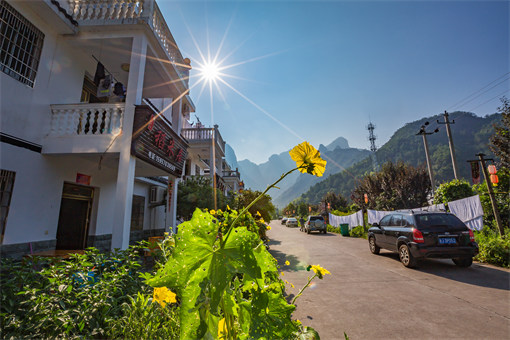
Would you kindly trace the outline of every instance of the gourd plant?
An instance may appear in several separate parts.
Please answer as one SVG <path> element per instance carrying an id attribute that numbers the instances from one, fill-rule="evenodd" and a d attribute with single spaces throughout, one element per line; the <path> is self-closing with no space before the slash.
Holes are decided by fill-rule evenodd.
<path id="1" fill-rule="evenodd" d="M 313 329 L 301 327 L 299 322 L 292 322 L 291 315 L 296 306 L 285 301 L 284 284 L 279 278 L 276 260 L 268 251 L 259 237 L 257 222 L 247 211 L 253 204 L 290 173 L 296 170 L 322 177 L 327 162 L 320 158 L 320 153 L 307 142 L 303 142 L 290 151 L 291 157 L 296 161 L 297 167 L 284 174 L 249 205 L 240 212 L 228 209 L 224 212 L 194 210 L 191 220 L 179 225 L 178 233 L 172 236 L 174 240 L 174 247 L 165 264 L 154 276 L 144 274 L 148 284 L 154 287 L 166 287 L 177 294 L 180 304 L 180 339 L 218 338 L 227 339 L 246 339 L 250 338 L 265 339 L 282 339 L 311 336 L 317 334 Z M 313 278 L 323 273 L 316 274 Z"/>

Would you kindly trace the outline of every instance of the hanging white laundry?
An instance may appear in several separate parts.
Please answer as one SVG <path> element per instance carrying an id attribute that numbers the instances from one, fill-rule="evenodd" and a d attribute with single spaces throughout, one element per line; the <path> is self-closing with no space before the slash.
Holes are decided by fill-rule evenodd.
<path id="1" fill-rule="evenodd" d="M 418 211 L 424 211 L 435 212 L 446 211 L 446 208 L 444 204 L 442 202 L 441 204 L 426 206 L 428 207 L 415 208 L 411 210 Z"/>
<path id="2" fill-rule="evenodd" d="M 330 225 L 331 225 L 338 228 L 341 224 L 347 224 L 349 225 L 349 229 L 351 229 L 359 225 L 363 225 L 363 214 L 362 210 L 359 210 L 359 211 L 353 214 L 345 216 L 340 216 L 334 215 L 330 213 L 329 216 Z"/>
<path id="3" fill-rule="evenodd" d="M 369 224 L 378 223 L 382 218 L 392 212 L 390 211 L 383 211 L 371 210 L 367 210 L 368 222 Z"/>
<path id="4" fill-rule="evenodd" d="M 449 210 L 468 226 L 468 228 L 476 230 L 481 230 L 483 227 L 483 210 L 479 196 L 480 195 L 476 195 L 470 197 L 450 202 L 448 202 L 448 206 Z"/>

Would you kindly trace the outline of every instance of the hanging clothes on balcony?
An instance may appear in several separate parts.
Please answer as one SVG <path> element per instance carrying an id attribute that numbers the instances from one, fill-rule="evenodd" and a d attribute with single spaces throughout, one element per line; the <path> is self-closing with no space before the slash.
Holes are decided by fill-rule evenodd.
<path id="1" fill-rule="evenodd" d="M 99 86 L 101 80 L 106 78 L 104 65 L 100 62 L 97 63 L 96 71 L 94 77 L 94 82 L 96 86 Z"/>
<path id="2" fill-rule="evenodd" d="M 100 81 L 97 92 L 97 97 L 108 97 L 111 95 L 112 85 L 112 77 L 111 75 L 107 75 L 104 79 L 100 80 Z"/>

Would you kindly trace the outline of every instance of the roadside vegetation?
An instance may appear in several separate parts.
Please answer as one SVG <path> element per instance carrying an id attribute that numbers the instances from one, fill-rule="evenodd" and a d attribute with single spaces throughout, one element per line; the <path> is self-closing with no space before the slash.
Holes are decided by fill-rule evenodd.
<path id="1" fill-rule="evenodd" d="M 195 209 L 190 220 L 181 224 L 177 234 L 165 236 L 154 256 L 154 263 L 144 261 L 143 255 L 150 245 L 146 242 L 139 246 L 109 254 L 102 254 L 91 248 L 82 255 L 75 255 L 67 260 L 50 260 L 32 257 L 19 261 L 2 261 L 0 320 L 1 338 L 73 338 L 128 339 L 134 338 L 153 339 L 319 339 L 318 332 L 291 318 L 296 301 L 316 278 L 322 279 L 330 272 L 319 265 L 308 265 L 308 281 L 289 303 L 284 287 L 294 285 L 283 279 L 277 261 L 267 250 L 260 227 L 268 228 L 261 213 L 250 214 L 250 209 L 266 199 L 266 193 L 286 176 L 296 170 L 318 176 L 324 173 L 326 162 L 320 158 L 320 152 L 304 141 L 289 153 L 297 166 L 283 175 L 239 212 L 227 204 L 223 210 Z"/>

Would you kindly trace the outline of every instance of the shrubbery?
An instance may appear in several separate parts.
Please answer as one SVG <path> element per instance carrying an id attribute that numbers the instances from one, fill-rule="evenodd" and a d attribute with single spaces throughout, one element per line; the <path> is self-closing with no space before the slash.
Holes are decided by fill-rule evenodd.
<path id="1" fill-rule="evenodd" d="M 363 226 L 356 226 L 358 227 L 354 227 L 350 232 L 350 236 L 353 237 L 362 238 L 367 239 L 367 232 Z"/>
<path id="2" fill-rule="evenodd" d="M 510 267 L 509 260 L 510 262 L 510 232 L 507 228 L 504 238 L 500 236 L 498 232 L 490 228 L 486 227 L 481 232 L 475 232 L 475 239 L 479 247 L 479 254 L 474 258 L 476 260 L 505 267 Z"/>
<path id="3" fill-rule="evenodd" d="M 27 258 L 22 261 L 2 260 L 0 320 L 2 338 L 74 338 L 78 337 L 93 338 L 129 338 L 136 334 L 148 332 L 156 337 L 171 337 L 179 332 L 172 308 L 160 313 L 153 313 L 152 318 L 146 318 L 148 312 L 160 307 L 150 304 L 152 290 L 139 275 L 142 268 L 139 253 L 141 247 L 132 247 L 127 250 L 108 254 L 99 253 L 97 249 L 89 248 L 83 255 L 75 254 L 68 260 L 59 260 L 40 258 Z M 165 329 L 151 332 L 156 323 L 165 324 Z"/>

